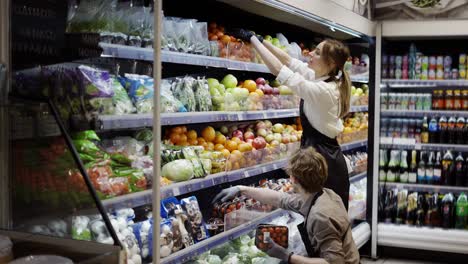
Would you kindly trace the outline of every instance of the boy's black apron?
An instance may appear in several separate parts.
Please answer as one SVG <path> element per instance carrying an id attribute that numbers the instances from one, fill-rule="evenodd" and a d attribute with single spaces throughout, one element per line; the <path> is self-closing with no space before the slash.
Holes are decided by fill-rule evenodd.
<path id="1" fill-rule="evenodd" d="M 300 105 L 300 115 L 303 132 L 301 140 L 301 148 L 313 147 L 326 158 L 328 169 L 328 179 L 323 187 L 331 189 L 341 197 L 345 206 L 346 210 L 348 209 L 349 191 L 350 184 L 347 166 L 344 156 L 338 143 L 336 138 L 331 138 L 321 133 L 311 125 L 304 112 L 304 100 L 301 98 Z"/>

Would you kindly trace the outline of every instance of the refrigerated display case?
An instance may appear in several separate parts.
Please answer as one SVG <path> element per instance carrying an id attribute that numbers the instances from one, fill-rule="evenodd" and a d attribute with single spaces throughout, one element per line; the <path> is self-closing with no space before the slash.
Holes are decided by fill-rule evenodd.
<path id="1" fill-rule="evenodd" d="M 315 43 L 328 36 L 340 39 L 349 44 L 355 63 L 350 69 L 354 86 L 351 113 L 345 118 L 346 129 L 340 139 L 342 149 L 352 162 L 353 210 L 349 215 L 355 226 L 353 234 L 359 247 L 367 243 L 370 236 L 370 203 L 372 179 L 366 180 L 373 157 L 367 154 L 368 141 L 372 147 L 373 88 L 374 62 L 373 23 L 360 17 L 353 20 L 354 30 L 301 8 L 301 4 L 294 1 L 207 1 L 193 3 L 178 1 L 156 1 L 154 6 L 145 6 L 141 3 L 112 5 L 110 1 L 80 1 L 68 6 L 46 7 L 61 19 L 57 31 L 56 56 L 27 56 L 21 46 L 28 31 L 38 20 L 18 20 L 24 13 L 21 8 L 14 9 L 12 23 L 14 30 L 12 44 L 15 48 L 11 64 L 9 101 L 10 121 L 9 178 L 16 187 L 7 194 L 12 205 L 8 220 L 10 229 L 36 233 L 59 234 L 49 226 L 66 223 L 64 237 L 76 240 L 82 237 L 71 227 L 84 219 L 83 229 L 93 231 L 91 220 L 96 221 L 113 237 L 112 241 L 96 232 L 85 238 L 95 242 L 114 243 L 112 249 L 119 252 L 121 261 L 138 262 L 139 257 L 146 263 L 164 254 L 163 263 L 180 263 L 188 261 L 230 240 L 251 232 L 261 223 L 266 223 L 289 215 L 284 211 L 259 205 L 248 220 L 235 222 L 234 227 L 222 229 L 222 223 L 209 222 L 212 212 L 211 198 L 222 189 L 234 184 L 275 185 L 288 184 L 283 169 L 286 165 L 288 156 L 297 149 L 300 136 L 298 101 L 287 87 L 278 87 L 266 66 L 259 61 L 249 46 L 236 40 L 216 41 L 213 34 L 224 33 L 235 27 L 251 28 L 266 35 L 282 32 L 282 45 L 293 45 L 285 39 Z M 189 209 L 193 209 L 210 226 L 218 226 L 200 238 L 186 232 L 184 239 L 193 241 L 170 248 L 159 236 L 180 232 Z M 219 83 L 228 86 L 233 76 L 244 83 L 231 96 L 219 97 Z M 255 150 L 245 141 L 233 136 L 233 132 L 260 138 Z M 160 225 L 157 220 L 169 204 L 180 210 L 166 211 L 174 217 Z M 260 91 L 259 86 L 264 84 L 266 78 L 277 91 Z M 193 168 L 187 175 L 173 174 L 182 165 Z M 161 33 L 162 41 L 154 41 L 152 31 Z M 201 5 L 204 11 L 193 13 L 190 8 Z M 33 1 L 20 1 L 32 7 L 39 5 Z M 188 39 L 179 39 L 173 34 L 175 30 Z M 302 58 L 302 49 L 297 43 L 298 57 Z M 266 128 L 276 125 L 275 134 Z M 47 21 L 41 25 L 46 28 L 53 22 Z M 162 4 L 164 16 L 158 16 Z M 308 30 L 310 37 L 304 37 L 304 30 Z M 283 129 L 289 132 L 284 136 L 280 134 Z M 40 222 L 29 223 L 30 218 Z"/>
<path id="2" fill-rule="evenodd" d="M 465 89 L 468 83 L 466 79 L 466 48 L 462 43 L 466 42 L 467 32 L 456 26 L 461 21 L 384 21 L 377 26 L 376 82 L 380 89 L 376 89 L 375 101 L 374 170 L 373 215 L 372 213 L 373 245 L 372 256 L 377 257 L 377 246 L 385 248 L 400 248 L 462 254 L 467 254 L 466 245 L 468 234 L 465 229 L 464 202 L 467 190 L 465 183 L 465 164 L 466 138 L 465 125 L 466 112 L 463 106 Z M 464 258 L 460 254 L 452 259 L 447 254 L 446 261 Z"/>

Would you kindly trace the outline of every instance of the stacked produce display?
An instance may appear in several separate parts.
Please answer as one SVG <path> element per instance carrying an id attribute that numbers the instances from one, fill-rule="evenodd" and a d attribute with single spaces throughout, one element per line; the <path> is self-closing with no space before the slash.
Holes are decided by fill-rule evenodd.
<path id="1" fill-rule="evenodd" d="M 355 113 L 348 114 L 344 119 L 344 129 L 342 133 L 337 137 L 338 142 L 341 144 L 347 143 L 355 141 L 367 139 L 368 131 L 368 112 L 359 112 Z"/>

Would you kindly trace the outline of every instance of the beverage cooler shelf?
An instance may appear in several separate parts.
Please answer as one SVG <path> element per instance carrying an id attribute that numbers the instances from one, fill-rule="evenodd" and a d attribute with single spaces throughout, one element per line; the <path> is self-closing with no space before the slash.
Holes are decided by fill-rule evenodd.
<path id="1" fill-rule="evenodd" d="M 161 264 L 175 264 L 184 263 L 204 253 L 209 250 L 220 246 L 242 235 L 250 232 L 256 228 L 259 224 L 266 223 L 270 222 L 276 218 L 288 214 L 286 210 L 278 209 L 274 211 L 257 218 L 251 221 L 212 237 L 177 252 L 165 258 L 161 259 Z"/>
<path id="2" fill-rule="evenodd" d="M 378 245 L 383 246 L 410 248 L 421 250 L 428 250 L 466 254 L 468 246 L 468 231 L 462 230 L 451 230 L 439 228 L 418 227 L 392 224 L 379 223 L 377 233 L 378 231 L 377 241 Z"/>
<path id="3" fill-rule="evenodd" d="M 382 142 L 381 140 L 381 148 L 388 149 L 394 149 L 413 150 L 411 149 L 420 150 L 427 150 L 431 151 L 444 150 L 450 150 L 456 152 L 468 152 L 468 145 L 456 144 L 442 144 L 420 143 L 413 143 L 397 142 L 393 141 L 393 143 L 388 142 Z"/>
<path id="4" fill-rule="evenodd" d="M 262 64 L 247 62 L 231 60 L 223 58 L 208 56 L 176 52 L 168 51 L 163 50 L 161 54 L 161 61 L 165 63 L 170 63 L 188 65 L 224 68 L 231 70 L 235 70 L 264 73 L 270 73 L 270 72 L 266 65 Z M 101 43 L 98 45 L 103 49 L 101 56 L 104 57 L 109 57 L 150 61 L 154 61 L 154 53 L 152 48 L 140 48 L 115 44 Z M 359 75 L 357 76 L 350 76 L 352 82 L 368 83 L 369 78 L 366 76 Z"/>
<path id="5" fill-rule="evenodd" d="M 346 151 L 354 149 L 365 146 L 367 146 L 367 144 L 368 140 L 366 139 L 364 140 L 362 140 L 349 143 L 343 144 L 341 146 L 342 151 Z"/>
<path id="6" fill-rule="evenodd" d="M 459 87 L 468 86 L 468 80 L 410 80 L 390 79 L 383 79 L 381 84 L 384 84 L 391 88 L 401 88 L 422 87 Z"/>
<path id="7" fill-rule="evenodd" d="M 382 110 L 381 112 L 381 116 L 384 117 L 418 117 L 422 118 L 425 116 L 452 116 L 468 118 L 468 111 L 460 111 L 438 110 Z"/>
<path id="8" fill-rule="evenodd" d="M 468 192 L 468 187 L 462 186 L 443 186 L 439 185 L 417 184 L 406 183 L 392 182 L 379 182 L 380 186 L 384 186 L 387 188 L 391 188 L 406 189 L 411 191 L 430 192 L 435 192 L 446 193 L 450 192 L 455 193 Z"/>
<path id="9" fill-rule="evenodd" d="M 350 179 L 349 179 L 351 183 L 354 182 L 356 182 L 362 180 L 362 179 L 367 177 L 367 172 L 364 172 L 360 173 L 350 177 Z"/>
<path id="10" fill-rule="evenodd" d="M 364 112 L 368 111 L 368 105 L 364 105 L 360 106 L 352 106 L 350 107 L 350 111 L 348 112 Z"/>

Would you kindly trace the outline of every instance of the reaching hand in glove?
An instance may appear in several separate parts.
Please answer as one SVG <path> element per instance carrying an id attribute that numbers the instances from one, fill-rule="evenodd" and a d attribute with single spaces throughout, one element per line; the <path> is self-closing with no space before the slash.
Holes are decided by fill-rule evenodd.
<path id="1" fill-rule="evenodd" d="M 252 36 L 256 36 L 260 41 L 261 42 L 263 42 L 263 37 L 256 35 L 251 31 L 246 30 L 242 29 L 234 29 L 228 33 L 238 39 L 240 39 L 247 42 L 250 42 Z"/>
<path id="2" fill-rule="evenodd" d="M 239 193 L 240 195 L 240 188 L 236 186 L 235 187 L 231 187 L 223 190 L 217 195 L 215 197 L 212 202 L 213 203 L 220 201 L 223 203 L 230 199 L 235 198 Z"/>
<path id="3" fill-rule="evenodd" d="M 290 252 L 286 249 L 282 247 L 276 243 L 269 237 L 267 240 L 268 244 L 267 249 L 265 252 L 271 257 L 272 257 L 288 262 L 291 252 Z"/>

